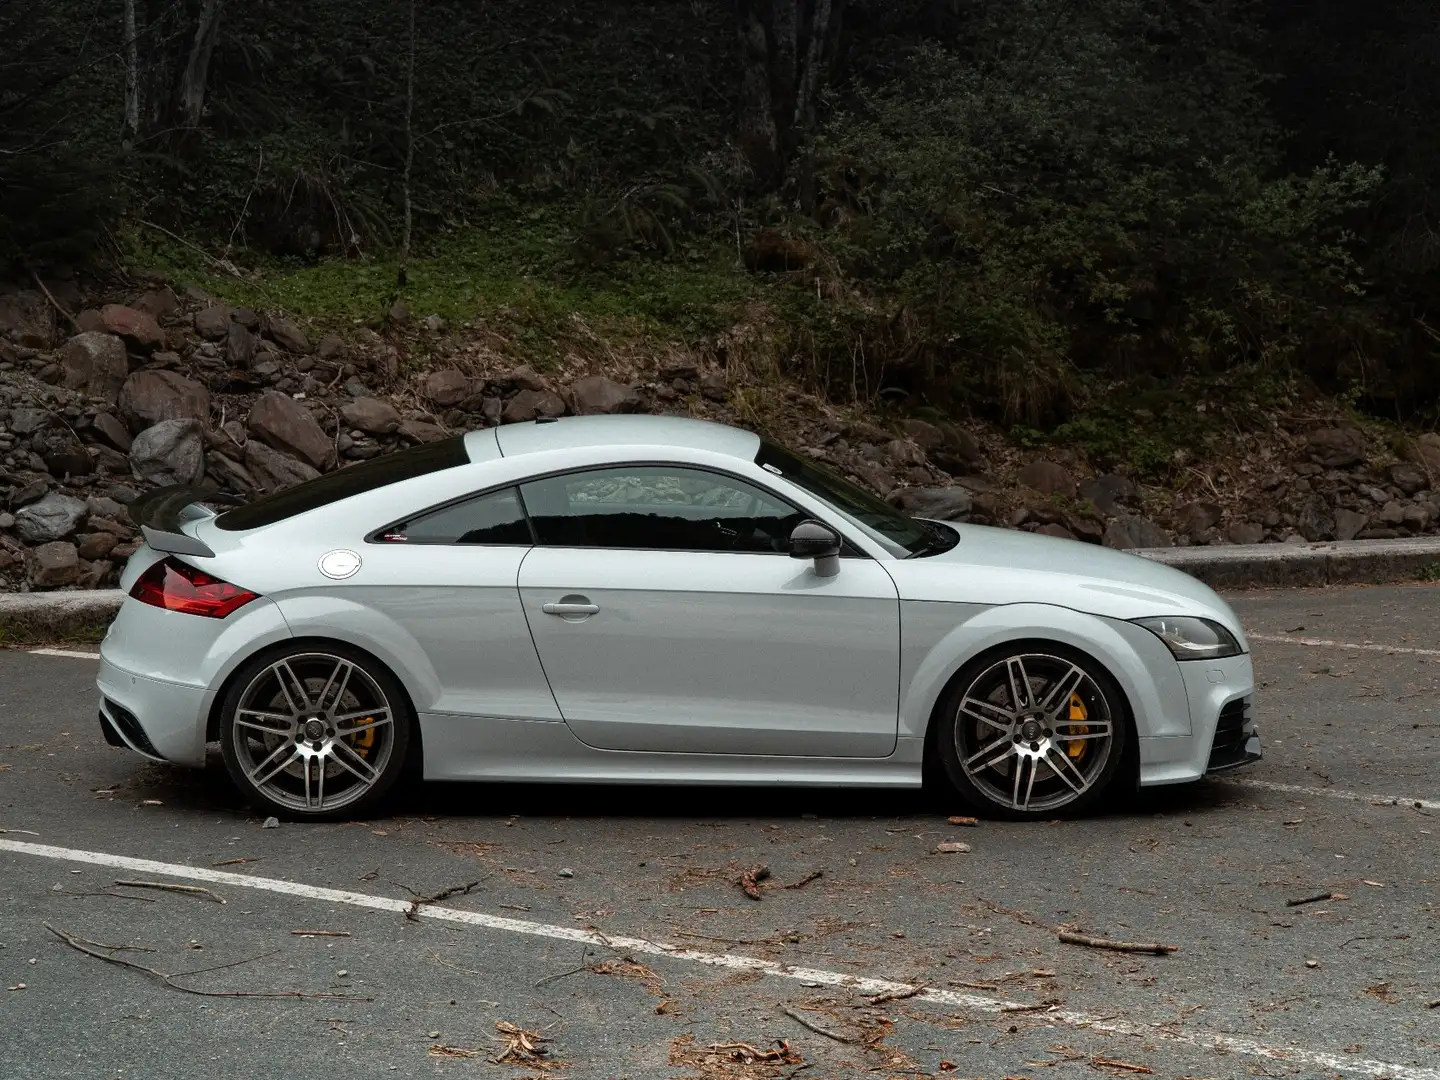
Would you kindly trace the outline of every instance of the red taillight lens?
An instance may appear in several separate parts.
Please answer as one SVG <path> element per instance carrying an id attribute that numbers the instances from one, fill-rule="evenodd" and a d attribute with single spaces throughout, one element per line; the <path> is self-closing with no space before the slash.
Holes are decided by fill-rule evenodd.
<path id="1" fill-rule="evenodd" d="M 136 582 L 129 595 L 146 604 L 178 612 L 222 619 L 259 596 L 254 593 L 223 581 L 176 560 L 167 558 L 149 568 Z"/>

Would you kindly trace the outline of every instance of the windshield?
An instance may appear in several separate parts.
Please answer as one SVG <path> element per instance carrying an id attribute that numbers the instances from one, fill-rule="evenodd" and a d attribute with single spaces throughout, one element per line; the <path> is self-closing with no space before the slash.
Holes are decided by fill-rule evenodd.
<path id="1" fill-rule="evenodd" d="M 958 544 L 958 534 L 951 530 L 911 518 L 854 484 L 767 441 L 763 441 L 755 460 L 758 465 L 784 477 L 834 508 L 893 553 L 906 557 L 920 557 L 948 550 Z"/>

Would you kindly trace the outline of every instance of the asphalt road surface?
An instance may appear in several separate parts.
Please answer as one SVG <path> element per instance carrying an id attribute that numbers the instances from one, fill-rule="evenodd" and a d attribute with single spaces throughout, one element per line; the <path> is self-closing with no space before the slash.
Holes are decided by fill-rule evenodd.
<path id="1" fill-rule="evenodd" d="M 0 1076 L 3 1080 L 336 1077 L 726 1077 L 1203 1078 L 1336 1076 L 1440 1079 L 1440 909 L 1440 589 L 1417 587 L 1250 594 L 1234 601 L 1255 638 L 1265 759 L 1237 780 L 1148 793 L 1102 818 L 1036 825 L 951 826 L 944 798 L 919 794 L 427 785 L 375 821 L 268 829 L 237 798 L 217 762 L 205 773 L 159 767 L 104 745 L 95 718 L 92 658 L 0 652 Z M 1167 955 L 1128 955 L 1059 942 L 1056 929 L 1178 947 Z M 735 884 L 742 870 L 764 863 L 772 873 L 754 902 Z M 202 893 L 116 886 L 134 880 L 182 885 Z M 473 888 L 411 909 L 411 900 L 473 883 Z M 942 855 L 936 845 L 958 839 L 973 851 Z M 74 946 L 153 971 L 104 962 Z"/>

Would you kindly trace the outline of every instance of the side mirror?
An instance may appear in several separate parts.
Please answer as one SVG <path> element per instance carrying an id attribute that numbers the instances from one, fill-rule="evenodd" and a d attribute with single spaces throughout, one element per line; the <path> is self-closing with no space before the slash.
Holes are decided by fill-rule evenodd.
<path id="1" fill-rule="evenodd" d="M 839 557 L 841 542 L 837 534 L 823 523 L 807 519 L 796 526 L 790 537 L 790 554 L 793 559 L 814 559 L 816 575 L 824 577 L 833 576 L 839 572 Z"/>

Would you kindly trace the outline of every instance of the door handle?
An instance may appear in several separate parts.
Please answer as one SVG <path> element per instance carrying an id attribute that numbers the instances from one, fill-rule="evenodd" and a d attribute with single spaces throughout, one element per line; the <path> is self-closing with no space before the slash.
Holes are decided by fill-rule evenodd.
<path id="1" fill-rule="evenodd" d="M 600 610 L 598 606 L 590 603 L 556 602 L 542 604 L 542 610 L 545 614 L 563 617 L 589 616 L 597 614 Z"/>

